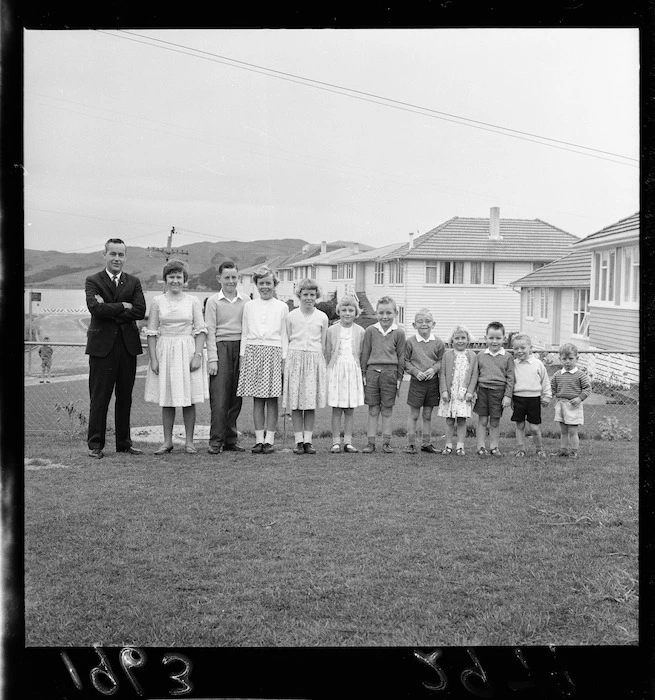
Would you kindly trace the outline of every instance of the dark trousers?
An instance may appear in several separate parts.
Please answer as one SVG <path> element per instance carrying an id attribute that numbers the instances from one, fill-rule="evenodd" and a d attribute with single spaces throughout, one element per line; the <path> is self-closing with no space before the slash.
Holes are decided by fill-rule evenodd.
<path id="1" fill-rule="evenodd" d="M 236 422 L 242 406 L 242 398 L 236 395 L 239 373 L 240 360 L 239 355 L 240 341 L 217 341 L 218 370 L 216 375 L 210 375 L 209 380 L 211 415 L 211 421 L 209 443 L 211 447 L 218 447 L 224 444 L 233 444 L 237 442 L 237 434 Z"/>
<path id="2" fill-rule="evenodd" d="M 115 389 L 115 429 L 116 451 L 127 450 L 132 444 L 130 436 L 130 415 L 132 399 L 132 392 L 135 381 L 136 365 L 136 357 L 128 352 L 121 333 L 119 332 L 110 352 L 104 357 L 89 356 L 89 382 L 90 404 L 87 442 L 89 449 L 104 449 L 108 407 Z"/>

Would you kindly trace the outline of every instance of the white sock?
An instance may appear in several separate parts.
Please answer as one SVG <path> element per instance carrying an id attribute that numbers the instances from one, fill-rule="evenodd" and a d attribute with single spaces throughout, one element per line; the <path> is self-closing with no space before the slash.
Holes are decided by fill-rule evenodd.
<path id="1" fill-rule="evenodd" d="M 275 431 L 270 431 L 266 430 L 266 436 L 264 441 L 265 443 L 273 445 L 275 436 Z"/>
<path id="2" fill-rule="evenodd" d="M 312 439 L 313 431 L 304 431 L 304 433 L 303 438 L 304 436 L 303 442 L 307 443 L 311 443 Z"/>
<path id="3" fill-rule="evenodd" d="M 294 439 L 296 444 L 304 442 L 303 441 L 303 433 L 304 432 L 300 431 L 298 432 L 294 432 Z"/>
<path id="4" fill-rule="evenodd" d="M 464 443 L 462 442 L 457 442 L 457 449 L 463 449 L 464 447 Z"/>
<path id="5" fill-rule="evenodd" d="M 264 441 L 264 436 L 265 430 L 255 430 L 255 435 L 256 443 L 263 443 Z"/>
<path id="6" fill-rule="evenodd" d="M 352 444 L 352 435 L 346 435 L 345 433 L 344 438 L 344 444 Z"/>

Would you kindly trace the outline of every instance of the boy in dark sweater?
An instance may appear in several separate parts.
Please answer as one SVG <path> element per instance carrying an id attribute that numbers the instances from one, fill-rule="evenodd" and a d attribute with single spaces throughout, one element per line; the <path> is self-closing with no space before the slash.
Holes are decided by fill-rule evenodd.
<path id="1" fill-rule="evenodd" d="M 477 439 L 477 454 L 482 456 L 487 454 L 485 443 L 487 425 L 489 425 L 490 445 L 490 455 L 501 456 L 499 448 L 500 424 L 503 409 L 510 406 L 514 383 L 514 364 L 512 355 L 503 348 L 505 333 L 504 325 L 496 321 L 487 325 L 485 340 L 488 348 L 478 353 L 478 375 L 477 398 L 473 411 L 478 414 Z"/>
<path id="2" fill-rule="evenodd" d="M 421 308 L 416 313 L 413 326 L 417 333 L 407 338 L 405 352 L 405 371 L 411 376 L 407 402 L 410 407 L 407 428 L 407 453 L 416 454 L 417 436 L 421 443 L 421 452 L 438 453 L 431 443 L 431 420 L 433 408 L 440 403 L 439 382 L 439 372 L 445 348 L 443 341 L 434 335 L 433 330 L 435 323 L 429 308 Z M 422 432 L 417 431 L 417 422 L 422 409 Z"/>
<path id="3" fill-rule="evenodd" d="M 361 363 L 365 392 L 365 404 L 369 406 L 367 429 L 368 445 L 361 452 L 372 453 L 376 448 L 375 444 L 377 431 L 378 417 L 382 413 L 382 422 L 383 452 L 394 452 L 390 445 L 392 428 L 392 412 L 404 373 L 405 359 L 405 332 L 394 323 L 397 312 L 396 302 L 390 297 L 384 296 L 378 300 L 376 309 L 377 323 L 367 328 L 362 342 Z"/>

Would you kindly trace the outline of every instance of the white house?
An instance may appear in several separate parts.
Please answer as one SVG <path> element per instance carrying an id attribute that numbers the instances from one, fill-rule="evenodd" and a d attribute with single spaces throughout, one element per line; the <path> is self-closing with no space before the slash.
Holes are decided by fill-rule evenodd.
<path id="1" fill-rule="evenodd" d="M 307 277 L 314 279 L 318 284 L 322 292 L 321 301 L 326 301 L 336 293 L 338 298 L 347 293 L 354 294 L 353 263 L 344 263 L 343 260 L 360 251 L 356 243 L 353 247 L 340 248 L 289 264 L 293 271 L 294 284 Z"/>
<path id="2" fill-rule="evenodd" d="M 529 335 L 535 348 L 547 350 L 557 349 L 562 343 L 573 342 L 581 351 L 590 348 L 589 333 L 590 324 L 589 307 L 591 264 L 591 257 L 589 253 L 581 250 L 575 250 L 561 258 L 512 283 L 512 287 L 520 289 L 521 299 L 520 311 L 521 315 L 519 327 L 520 331 Z"/>
<path id="3" fill-rule="evenodd" d="M 343 259 L 343 263 L 351 261 L 361 263 L 355 273 L 355 292 L 363 291 L 373 307 L 380 296 L 391 295 L 399 306 L 399 320 L 409 327 L 418 308 L 426 306 L 432 310 L 436 323 L 436 333 L 442 337 L 448 334 L 457 323 L 465 323 L 476 337 L 481 338 L 489 321 L 496 320 L 503 322 L 508 333 L 520 329 L 520 294 L 510 286 L 515 280 L 564 255 L 578 238 L 541 220 L 501 219 L 499 208 L 493 207 L 489 219 L 455 217 L 409 242 L 371 251 L 366 254 Z"/>

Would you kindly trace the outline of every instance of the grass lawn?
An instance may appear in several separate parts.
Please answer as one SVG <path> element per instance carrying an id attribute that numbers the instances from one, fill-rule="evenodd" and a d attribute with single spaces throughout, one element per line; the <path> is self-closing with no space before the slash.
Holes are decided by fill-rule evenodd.
<path id="1" fill-rule="evenodd" d="M 317 456 L 207 454 L 199 442 L 199 454 L 131 457 L 108 452 L 102 461 L 89 460 L 81 442 L 71 458 L 65 438 L 49 434 L 27 440 L 25 483 L 25 616 L 27 645 L 272 646 L 366 646 L 636 644 L 638 615 L 638 445 L 633 442 L 582 441 L 580 459 L 485 458 L 470 454 L 462 458 L 418 454 L 329 455 L 329 439 L 316 438 Z M 503 438 L 500 449 L 511 456 L 514 441 Z M 559 442 L 547 438 L 546 449 L 553 453 Z M 404 438 L 393 437 L 397 448 L 404 447 Z"/>

